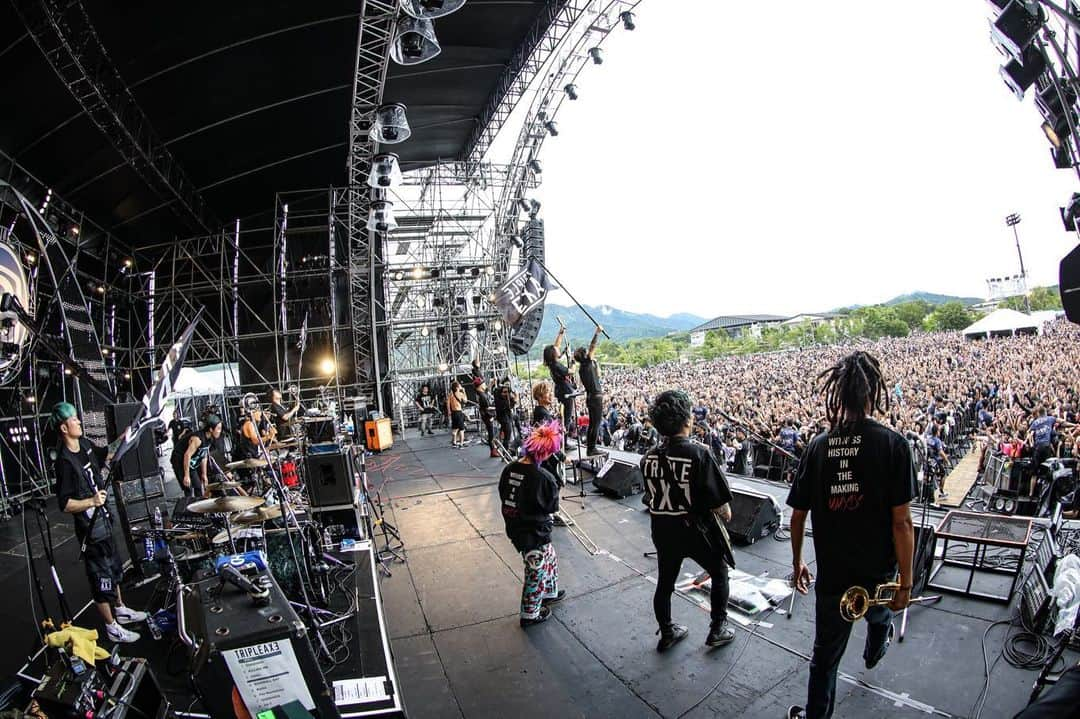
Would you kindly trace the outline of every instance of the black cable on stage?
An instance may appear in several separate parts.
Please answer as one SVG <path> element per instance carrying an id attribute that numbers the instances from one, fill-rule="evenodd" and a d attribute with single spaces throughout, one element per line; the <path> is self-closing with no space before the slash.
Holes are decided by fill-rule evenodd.
<path id="1" fill-rule="evenodd" d="M 1054 646 L 1042 635 L 1027 631 L 1022 631 L 1007 637 L 1002 649 L 1003 656 L 1010 665 L 1023 669 L 1041 669 L 1052 657 L 1054 653 Z"/>
<path id="2" fill-rule="evenodd" d="M 746 638 L 738 653 L 734 658 L 728 668 L 711 688 L 696 702 L 679 715 L 676 719 L 682 719 L 706 701 L 720 686 L 727 678 L 738 664 L 739 661 L 750 645 L 752 639 L 757 635 L 757 631 L 760 625 L 760 620 L 752 629 L 748 631 Z M 774 609 L 760 619 L 763 620 L 769 617 L 773 613 Z"/>
<path id="3" fill-rule="evenodd" d="M 986 653 L 986 641 L 990 633 L 995 627 L 1003 625 L 1011 625 L 1011 619 L 1006 619 L 995 622 L 988 626 L 982 637 L 981 644 L 981 653 L 984 665 L 984 684 L 972 708 L 974 719 L 979 719 L 984 705 L 989 696 L 990 690 L 990 678 L 994 667 L 1001 658 L 1001 653 L 995 661 L 993 665 L 990 664 L 989 659 Z"/>

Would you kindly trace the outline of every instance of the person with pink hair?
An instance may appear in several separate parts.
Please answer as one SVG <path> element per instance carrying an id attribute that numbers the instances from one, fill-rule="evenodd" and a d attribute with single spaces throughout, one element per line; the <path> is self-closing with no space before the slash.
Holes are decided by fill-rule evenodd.
<path id="1" fill-rule="evenodd" d="M 550 615 L 549 605 L 564 599 L 566 592 L 558 588 L 558 558 L 551 540 L 553 517 L 559 506 L 559 487 L 556 477 L 542 466 L 543 462 L 561 449 L 563 442 L 562 425 L 556 420 L 538 425 L 523 441 L 524 456 L 504 468 L 499 481 L 501 508 L 508 537 L 524 560 L 524 576 L 519 624 L 524 628 L 545 621 Z"/>

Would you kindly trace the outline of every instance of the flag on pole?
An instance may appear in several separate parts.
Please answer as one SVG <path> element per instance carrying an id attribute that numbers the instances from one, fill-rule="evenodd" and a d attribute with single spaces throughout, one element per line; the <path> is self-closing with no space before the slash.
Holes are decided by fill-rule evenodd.
<path id="1" fill-rule="evenodd" d="M 496 291 L 494 303 L 501 312 L 504 320 L 509 327 L 517 327 L 525 315 L 543 302 L 551 286 L 543 266 L 534 259 L 530 257 L 523 268 L 512 276 Z"/>
<path id="2" fill-rule="evenodd" d="M 124 434 L 119 437 L 112 448 L 112 465 L 117 464 L 125 453 L 135 446 L 141 433 L 151 427 L 165 424 L 160 416 L 164 408 L 165 403 L 177 380 L 192 339 L 195 328 L 201 317 L 203 309 L 201 307 L 193 319 L 167 353 L 154 384 L 144 397 L 139 408 Z"/>

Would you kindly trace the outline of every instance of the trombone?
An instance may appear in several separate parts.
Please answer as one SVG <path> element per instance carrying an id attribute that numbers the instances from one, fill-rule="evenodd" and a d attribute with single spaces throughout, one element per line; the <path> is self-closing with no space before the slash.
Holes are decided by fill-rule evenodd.
<path id="1" fill-rule="evenodd" d="M 873 597 L 863 586 L 854 586 L 845 591 L 840 600 L 840 611 L 842 618 L 849 622 L 854 622 L 864 617 L 871 607 L 888 605 L 892 600 L 895 593 L 900 587 L 899 582 L 889 582 L 878 585 L 875 589 Z M 924 596 L 910 599 L 910 604 L 939 600 L 940 596 Z"/>

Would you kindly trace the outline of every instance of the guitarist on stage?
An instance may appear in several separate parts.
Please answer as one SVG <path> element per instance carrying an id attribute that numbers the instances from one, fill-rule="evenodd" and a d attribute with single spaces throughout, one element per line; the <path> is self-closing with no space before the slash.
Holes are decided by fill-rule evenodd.
<path id="1" fill-rule="evenodd" d="M 726 522 L 731 518 L 730 502 L 732 495 L 724 474 L 715 457 L 706 446 L 690 438 L 693 419 L 689 397 L 683 391 L 671 390 L 659 394 L 649 410 L 649 416 L 664 439 L 659 446 L 649 450 L 640 464 L 646 486 L 645 497 L 651 517 L 651 532 L 657 555 L 658 577 L 654 601 L 654 611 L 659 626 L 657 652 L 666 651 L 689 633 L 686 627 L 673 623 L 671 617 L 671 598 L 684 559 L 690 557 L 709 573 L 711 580 L 711 623 L 705 644 L 713 648 L 733 642 L 735 634 L 728 624 L 726 607 L 729 594 L 728 565 L 733 563 L 726 532 L 713 515 Z M 711 526 L 714 530 L 706 535 L 701 528 Z"/>

